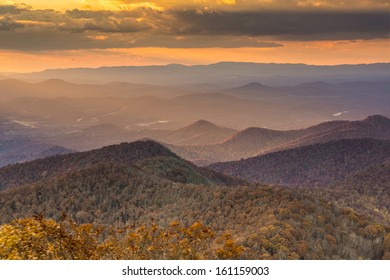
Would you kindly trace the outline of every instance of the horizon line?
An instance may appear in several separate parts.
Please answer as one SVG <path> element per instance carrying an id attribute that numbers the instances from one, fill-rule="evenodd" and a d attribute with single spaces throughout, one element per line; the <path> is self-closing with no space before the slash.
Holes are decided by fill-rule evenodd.
<path id="1" fill-rule="evenodd" d="M 190 67 L 194 67 L 211 66 L 221 64 L 246 64 L 269 65 L 299 65 L 303 66 L 326 67 L 349 66 L 376 65 L 381 64 L 390 64 L 390 61 L 385 62 L 385 61 L 379 62 L 381 61 L 369 63 L 360 63 L 354 64 L 350 63 L 334 64 L 314 64 L 300 63 L 288 62 L 284 63 L 270 62 L 264 62 L 238 61 L 220 61 L 215 63 L 203 64 L 195 64 L 175 63 L 157 64 L 135 65 L 122 65 L 110 66 L 104 65 L 97 67 L 80 67 L 58 68 L 47 68 L 42 70 L 27 72 L 0 72 L 1 75 L 24 74 L 41 73 L 41 72 L 50 71 L 68 70 L 81 69 L 86 69 L 95 70 L 107 68 L 120 68 L 131 67 L 135 68 L 150 67 L 166 67 L 171 66 Z"/>

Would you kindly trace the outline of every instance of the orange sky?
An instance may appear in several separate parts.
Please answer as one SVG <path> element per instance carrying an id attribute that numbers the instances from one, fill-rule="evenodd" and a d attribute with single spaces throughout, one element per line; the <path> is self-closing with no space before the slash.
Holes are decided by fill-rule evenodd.
<path id="1" fill-rule="evenodd" d="M 344 1 L 330 0 L 326 1 L 296 0 L 271 1 L 267 0 L 196 0 L 186 1 L 170 0 L 166 1 L 114 0 L 99 1 L 87 0 L 53 1 L 27 0 L 22 3 L 18 1 L 0 1 L 0 72 L 23 72 L 36 71 L 53 68 L 91 67 L 126 65 L 143 65 L 176 63 L 189 64 L 207 64 L 222 61 L 234 61 L 319 64 L 324 65 L 390 62 L 389 28 L 387 12 L 389 5 L 387 0 Z"/>

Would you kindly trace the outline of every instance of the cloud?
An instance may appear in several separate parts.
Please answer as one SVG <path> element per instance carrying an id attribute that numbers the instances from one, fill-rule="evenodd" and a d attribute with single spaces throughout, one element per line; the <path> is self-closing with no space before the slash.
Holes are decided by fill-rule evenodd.
<path id="1" fill-rule="evenodd" d="M 0 5 L 0 15 L 15 14 L 19 14 L 24 11 L 28 11 L 27 10 L 32 7 L 30 7 L 25 5 Z"/>
<path id="2" fill-rule="evenodd" d="M 180 0 L 111 0 L 107 1 L 98 1 L 100 4 L 108 2 L 110 6 L 133 7 L 144 5 L 144 6 L 151 5 L 158 7 L 163 7 L 169 9 L 204 7 L 231 9 L 247 10 L 281 9 L 288 10 L 300 8 L 314 8 L 318 9 L 327 8 L 346 10 L 367 9 L 373 9 L 389 7 L 389 3 L 388 0 L 366 0 L 362 1 L 350 0 L 276 0 L 199 0 L 188 0 L 186 1 Z"/>
<path id="3" fill-rule="evenodd" d="M 153 47 L 176 48 L 239 48 L 243 47 L 264 48 L 273 48 L 282 47 L 283 45 L 278 43 L 265 41 L 260 38 L 254 37 L 243 37 L 221 36 L 204 36 L 200 35 L 190 36 L 180 36 L 158 35 L 150 35 L 137 39 L 133 37 L 132 47 Z"/>
<path id="4" fill-rule="evenodd" d="M 259 38 L 247 37 L 243 37 L 237 38 L 229 36 L 187 36 L 155 35 L 139 33 L 115 33 L 104 35 L 95 35 L 100 33 L 84 32 L 59 32 L 56 30 L 43 30 L 31 32 L 9 32 L 2 34 L 2 39 L 0 42 L 0 49 L 31 51 L 54 50 L 89 49 L 129 48 L 150 47 L 177 48 L 238 48 L 242 47 L 271 48 L 281 47 L 282 45 L 278 43 L 263 41 Z"/>
<path id="5" fill-rule="evenodd" d="M 173 33 L 184 34 L 249 36 L 266 36 L 282 40 L 339 40 L 362 39 L 384 38 L 388 36 L 389 18 L 387 11 L 361 12 L 336 12 L 332 11 L 308 12 L 275 11 L 263 12 L 201 12 L 188 11 L 175 11 L 175 17 L 176 21 L 172 27 Z"/>
<path id="6" fill-rule="evenodd" d="M 87 18 L 68 20 L 64 22 L 59 23 L 58 26 L 60 30 L 65 31 L 81 32 L 92 31 L 108 33 L 128 33 L 144 31 L 150 29 L 151 27 L 148 23 L 142 20 L 138 20 L 137 18 L 118 17 L 112 16 L 102 17 L 98 16 L 94 18 Z"/>
<path id="7" fill-rule="evenodd" d="M 154 0 L 150 1 L 144 0 L 111 0 L 112 3 L 115 3 L 133 6 L 133 7 L 140 6 L 148 6 L 153 5 L 159 7 L 163 7 L 173 9 L 180 7 L 185 7 L 192 8 L 190 7 L 208 6 L 223 7 L 228 6 L 232 6 L 237 5 L 238 1 L 234 0 L 185 0 L 187 1 L 179 0 Z"/>
<path id="8" fill-rule="evenodd" d="M 25 25 L 15 22 L 12 18 L 8 17 L 3 17 L 5 18 L 0 19 L 0 31 L 12 31 L 19 28 L 23 28 L 24 26 Z"/>
<path id="9" fill-rule="evenodd" d="M 292 10 L 303 9 L 301 8 L 320 10 L 326 9 L 350 11 L 363 10 L 376 10 L 384 8 L 389 7 L 389 3 L 388 0 L 366 0 L 362 1 L 352 0 L 279 0 L 275 1 L 269 0 L 241 0 L 237 2 L 237 6 L 243 10 L 277 9 Z"/>
<path id="10" fill-rule="evenodd" d="M 186 8 L 187 9 L 192 9 L 204 7 L 209 7 L 219 9 L 240 11 L 281 10 L 314 9 L 328 9 L 349 11 L 354 10 L 360 10 L 387 9 L 390 5 L 388 0 L 364 0 L 360 1 L 354 0 L 64 0 L 53 0 L 49 2 L 44 0 L 21 0 L 17 1 L 0 1 L 4 3 L 21 2 L 26 3 L 36 8 L 44 9 L 49 7 L 53 9 L 62 10 L 70 9 L 107 10 L 130 10 L 142 7 L 147 8 L 164 10 L 167 9 L 174 10 Z"/>
<path id="11" fill-rule="evenodd" d="M 268 11 L 218 10 L 208 7 L 184 9 L 167 9 L 163 10 L 155 9 L 143 5 L 136 6 L 132 9 L 116 10 L 84 10 L 76 9 L 64 11 L 57 11 L 50 9 L 37 9 L 24 5 L 0 5 L 0 49 L 31 50 L 96 49 L 115 48 L 154 47 L 177 48 L 234 48 L 243 47 L 266 48 L 274 48 L 283 46 L 277 41 L 334 40 L 344 40 L 386 38 L 388 34 L 389 18 L 386 11 L 357 11 L 353 12 L 335 11 L 282 11 L 278 10 Z M 209 1 L 194 1 L 201 4 Z"/>
<path id="12" fill-rule="evenodd" d="M 43 31 L 25 32 L 12 32 L 0 33 L 2 38 L 0 42 L 0 47 L 1 49 L 30 51 L 49 50 L 83 49 L 103 47 L 103 45 L 81 34 L 62 32 L 62 33 L 55 30 L 41 30 Z"/>

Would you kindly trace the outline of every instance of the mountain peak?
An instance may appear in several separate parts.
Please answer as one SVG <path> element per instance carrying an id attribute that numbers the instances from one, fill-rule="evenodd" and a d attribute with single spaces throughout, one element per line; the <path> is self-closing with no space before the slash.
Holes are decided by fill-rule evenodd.
<path id="1" fill-rule="evenodd" d="M 255 142 L 256 143 L 265 143 L 269 141 L 273 141 L 275 139 L 282 137 L 285 132 L 263 128 L 255 127 L 250 127 L 238 132 L 224 142 L 227 143 L 241 146 L 245 146 L 247 148 L 250 146 L 256 146 Z"/>
<path id="2" fill-rule="evenodd" d="M 390 124 L 390 119 L 382 115 L 372 115 L 368 117 L 363 121 L 366 122 L 374 124 Z"/>
<path id="3" fill-rule="evenodd" d="M 167 148 L 161 144 L 151 140 L 143 140 L 141 141 L 136 141 L 130 143 L 126 142 L 116 145 L 107 146 L 97 150 L 97 151 L 101 151 L 102 155 L 104 152 L 104 150 L 110 151 L 112 156 L 117 155 L 119 160 L 123 160 L 123 154 L 128 153 L 132 155 L 128 158 L 132 161 L 134 160 L 136 161 L 141 159 L 154 157 L 161 156 L 169 156 L 178 157 Z"/>
<path id="4" fill-rule="evenodd" d="M 9 165 L 0 169 L 0 191 L 13 186 L 24 184 L 31 184 L 47 178 L 54 178 L 75 172 L 93 170 L 105 165 L 104 170 L 112 166 L 130 168 L 143 172 L 147 176 L 153 175 L 153 178 L 166 179 L 175 182 L 201 184 L 209 184 L 238 185 L 240 181 L 214 172 L 199 168 L 189 162 L 184 160 L 172 152 L 166 147 L 154 141 L 147 140 L 108 146 L 98 149 L 83 152 L 68 153 L 72 151 L 58 147 L 52 148 L 68 154 L 50 156 L 36 160 L 13 165 Z"/>
<path id="5" fill-rule="evenodd" d="M 201 120 L 203 119 L 199 120 L 193 123 L 192 126 L 216 126 L 216 125 L 206 120 Z"/>
<path id="6" fill-rule="evenodd" d="M 238 88 L 236 89 L 247 90 L 256 90 L 267 89 L 271 88 L 269 87 L 257 82 L 252 82 L 250 83 L 249 83 L 245 85 Z"/>
<path id="7" fill-rule="evenodd" d="M 166 143 L 177 145 L 204 145 L 216 143 L 223 141 L 234 134 L 236 130 L 224 127 L 221 127 L 210 122 L 205 120 L 198 120 L 196 122 L 167 134 L 158 139 Z"/>
<path id="8" fill-rule="evenodd" d="M 208 121 L 204 120 L 199 120 L 195 122 L 179 130 L 182 130 L 180 131 L 187 130 L 193 130 L 202 129 L 202 130 L 206 129 L 210 129 L 217 128 L 218 126 Z"/>
<path id="9" fill-rule="evenodd" d="M 52 177 L 70 170 L 87 168 L 97 164 L 112 163 L 122 165 L 133 165 L 143 161 L 155 158 L 166 157 L 174 158 L 179 160 L 180 158 L 164 146 L 153 141 L 137 141 L 129 143 L 123 143 L 116 145 L 106 146 L 102 148 L 83 152 L 70 153 L 61 155 L 54 156 L 14 165 L 9 165 L 0 169 L 0 190 L 4 189 L 20 181 L 20 170 L 24 170 L 27 175 L 25 178 L 25 183 L 30 183 L 39 179 L 36 174 L 41 174 L 46 171 L 47 175 Z"/>

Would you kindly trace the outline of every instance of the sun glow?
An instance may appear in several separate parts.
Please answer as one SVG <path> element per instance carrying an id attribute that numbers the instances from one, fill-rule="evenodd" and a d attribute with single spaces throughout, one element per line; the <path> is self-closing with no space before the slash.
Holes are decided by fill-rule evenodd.
<path id="1" fill-rule="evenodd" d="M 379 2 L 386 6 L 383 1 L 355 1 L 349 0 L 341 1 L 303 0 L 280 1 L 262 0 L 190 0 L 186 1 L 172 0 L 30 0 L 17 1 L 0 0 L 0 72 L 18 72 L 42 70 L 46 68 L 91 67 L 122 65 L 142 65 L 175 63 L 190 64 L 206 64 L 221 61 L 283 62 L 314 64 L 346 64 L 384 62 L 390 62 L 388 34 L 388 15 L 378 8 Z M 357 12 L 362 6 L 371 7 L 372 11 L 366 12 Z M 349 4 L 350 9 L 341 13 L 340 9 L 344 8 Z M 339 10 L 330 10 L 326 7 L 335 7 Z M 287 5 L 280 9 L 281 1 Z"/>
<path id="2" fill-rule="evenodd" d="M 113 11 L 122 10 L 130 10 L 140 8 L 152 9 L 157 10 L 162 10 L 166 8 L 170 8 L 192 6 L 233 6 L 237 4 L 236 0 L 192 0 L 188 1 L 170 0 L 165 1 L 159 0 L 154 1 L 136 0 L 69 0 L 65 1 L 61 0 L 53 0 L 49 2 L 45 0 L 25 0 L 23 1 L 0 1 L 0 4 L 5 5 L 27 5 L 35 9 L 52 9 L 62 11 L 75 9 L 96 10 L 109 10 Z"/>
<path id="3" fill-rule="evenodd" d="M 23 72 L 38 71 L 51 68 L 95 67 L 106 66 L 139 65 L 163 65 L 173 63 L 177 63 L 189 65 L 215 63 L 221 61 L 249 61 L 263 63 L 302 63 L 318 65 L 352 64 L 361 63 L 390 62 L 390 56 L 383 60 L 388 52 L 388 42 L 384 40 L 373 40 L 368 43 L 364 41 L 350 42 L 346 41 L 305 43 L 299 42 L 283 42 L 284 48 L 241 48 L 237 49 L 211 48 L 190 49 L 170 48 L 155 48 L 107 49 L 52 51 L 23 53 L 14 51 L 6 51 L 0 52 L 0 72 Z M 97 36 L 91 39 L 99 41 L 108 39 L 103 36 Z M 326 53 L 327 55 L 318 55 L 318 53 Z M 368 48 L 373 51 L 367 53 Z"/>

